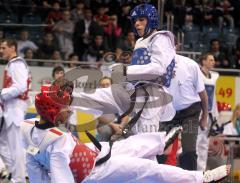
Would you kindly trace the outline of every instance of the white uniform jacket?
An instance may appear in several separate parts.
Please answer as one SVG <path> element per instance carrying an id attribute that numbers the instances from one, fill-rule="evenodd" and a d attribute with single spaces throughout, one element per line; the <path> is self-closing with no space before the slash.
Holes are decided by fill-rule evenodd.
<path id="1" fill-rule="evenodd" d="M 72 173 L 70 167 L 65 165 L 69 165 L 70 161 L 70 157 L 76 145 L 75 141 L 70 133 L 61 132 L 61 131 L 55 128 L 43 129 L 36 128 L 32 118 L 28 123 L 27 121 L 23 122 L 21 128 L 22 128 L 24 145 L 27 152 L 26 158 L 26 162 L 27 170 L 30 182 L 39 183 L 74 183 L 74 178 Z"/>
<path id="2" fill-rule="evenodd" d="M 11 125 L 13 122 L 16 126 L 20 126 L 20 123 L 23 121 L 26 109 L 27 109 L 28 89 L 30 82 L 31 79 L 29 71 L 27 65 L 24 60 L 20 57 L 16 57 L 9 61 L 5 69 L 4 73 L 3 88 L 1 92 L 1 98 L 3 102 L 3 114 L 5 122 L 7 127 Z"/>

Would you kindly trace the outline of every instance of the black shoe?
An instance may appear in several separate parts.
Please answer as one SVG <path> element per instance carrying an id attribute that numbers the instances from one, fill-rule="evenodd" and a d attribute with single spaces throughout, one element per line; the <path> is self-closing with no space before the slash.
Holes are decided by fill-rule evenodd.
<path id="1" fill-rule="evenodd" d="M 7 178 L 9 181 L 11 180 L 12 176 L 12 174 L 10 173 Z"/>
<path id="2" fill-rule="evenodd" d="M 183 130 L 182 126 L 177 126 L 179 127 L 174 127 L 167 133 L 166 137 L 165 146 L 164 150 L 166 150 L 174 141 L 178 136 L 181 131 Z"/>

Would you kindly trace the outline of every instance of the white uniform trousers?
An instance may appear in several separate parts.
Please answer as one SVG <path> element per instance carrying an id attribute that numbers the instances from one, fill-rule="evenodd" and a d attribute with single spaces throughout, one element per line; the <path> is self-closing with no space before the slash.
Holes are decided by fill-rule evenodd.
<path id="1" fill-rule="evenodd" d="M 90 113 L 94 111 L 101 114 L 112 114 L 116 113 L 121 114 L 128 110 L 131 102 L 130 95 L 131 92 L 125 88 L 121 85 L 115 85 L 112 85 L 112 88 L 106 88 L 96 89 L 95 93 L 89 94 L 83 92 L 79 93 L 75 93 L 73 94 L 75 98 L 72 103 L 72 107 Z M 159 129 L 159 121 L 168 121 L 172 119 L 175 115 L 175 111 L 170 101 L 167 101 L 167 96 L 171 96 L 161 91 L 158 92 L 162 92 L 158 98 L 164 98 L 166 99 L 161 99 L 158 103 L 160 106 L 157 106 L 156 102 L 149 108 L 151 101 L 149 100 L 142 113 L 137 123 L 132 130 L 133 130 L 134 134 L 149 132 L 157 132 Z M 141 109 L 144 102 L 144 97 L 137 97 L 136 101 L 139 104 L 135 104 L 134 111 L 137 112 Z M 153 89 L 149 86 L 147 90 L 151 91 Z M 160 102 L 162 102 L 165 104 L 160 105 Z"/>
<path id="2" fill-rule="evenodd" d="M 115 142 L 113 145 L 111 158 L 103 164 L 94 168 L 90 175 L 84 179 L 83 183 L 137 183 L 154 183 L 158 182 L 165 183 L 203 183 L 203 172 L 199 171 L 192 171 L 184 170 L 180 168 L 172 166 L 159 164 L 156 162 L 148 159 L 148 157 L 159 154 L 162 154 L 165 144 L 165 137 L 164 133 L 156 133 L 145 133 L 137 135 L 132 136 L 124 140 Z M 103 146 L 101 153 L 106 149 L 106 145 L 101 143 Z"/>
<path id="3" fill-rule="evenodd" d="M 12 177 L 11 181 L 14 183 L 24 183 L 26 182 L 25 177 L 25 154 L 22 143 L 22 137 L 20 129 L 20 126 L 16 126 L 13 122 L 7 129 L 5 123 L 0 134 L 0 154 L 8 170 L 12 175 Z"/>
<path id="4" fill-rule="evenodd" d="M 197 170 L 201 171 L 205 171 L 206 170 L 208 155 L 209 140 L 208 136 L 209 130 L 206 130 L 202 131 L 199 127 L 198 131 L 197 144 L 197 156 L 198 154 L 197 162 Z"/>
<path id="5" fill-rule="evenodd" d="M 210 126 L 212 122 L 209 114 L 208 118 L 208 122 L 207 129 L 203 131 L 199 128 L 198 131 L 197 144 L 196 149 L 197 147 L 197 153 L 198 157 L 197 162 L 197 170 L 201 171 L 205 171 L 207 167 L 208 152 L 209 144 L 209 140 L 208 133 L 209 135 Z"/>

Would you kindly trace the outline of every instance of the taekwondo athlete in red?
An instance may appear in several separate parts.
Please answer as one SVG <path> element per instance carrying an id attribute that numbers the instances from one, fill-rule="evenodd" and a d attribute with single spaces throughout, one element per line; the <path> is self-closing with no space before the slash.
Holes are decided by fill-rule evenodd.
<path id="1" fill-rule="evenodd" d="M 21 183 L 25 182 L 25 167 L 24 156 L 25 158 L 24 150 L 22 147 L 22 141 L 20 128 L 20 124 L 24 120 L 24 116 L 28 105 L 27 103 L 30 80 L 30 73 L 27 65 L 24 59 L 17 56 L 17 44 L 15 40 L 9 39 L 2 39 L 0 45 L 0 52 L 2 57 L 8 61 L 7 65 L 4 71 L 3 88 L 0 95 L 1 99 L 3 102 L 3 116 L 4 118 L 3 127 L 0 134 L 0 154 L 3 160 L 6 165 L 9 172 L 12 176 L 11 182 Z"/>
<path id="2" fill-rule="evenodd" d="M 110 157 L 101 164 L 97 163 L 109 154 L 110 148 L 108 142 L 102 142 L 100 151 L 91 143 L 86 144 L 78 143 L 70 133 L 62 131 L 55 127 L 66 122 L 70 114 L 69 107 L 71 100 L 72 84 L 62 78 L 49 87 L 42 88 L 42 92 L 36 95 L 35 105 L 38 113 L 40 114 L 40 121 L 24 121 L 22 128 L 25 145 L 27 152 L 27 169 L 29 176 L 30 182 L 39 183 L 45 182 L 58 183 L 66 183 L 83 182 L 88 183 L 95 182 L 104 183 L 145 182 L 153 182 L 174 183 L 178 182 L 191 183 L 198 183 L 209 182 L 213 180 L 218 180 L 228 175 L 230 170 L 230 166 L 225 165 L 211 171 L 204 173 L 200 171 L 189 171 L 179 168 L 162 164 L 161 165 L 147 158 L 164 151 L 165 141 L 173 136 L 165 136 L 165 132 L 157 132 L 134 135 L 124 140 L 118 141 L 113 143 Z"/>
<path id="3" fill-rule="evenodd" d="M 37 183 L 49 182 L 56 183 L 74 183 L 74 174 L 78 183 L 81 182 L 86 175 L 88 175 L 93 167 L 95 158 L 97 153 L 81 143 L 78 143 L 77 141 L 70 132 L 64 132 L 57 128 L 61 124 L 65 124 L 72 112 L 70 111 L 69 106 L 72 100 L 71 95 L 73 88 L 73 83 L 62 79 L 57 80 L 52 86 L 42 86 L 41 93 L 37 94 L 35 98 L 35 105 L 37 112 L 40 116 L 40 119 L 30 119 L 22 123 L 23 142 L 27 153 L 26 158 L 26 162 L 27 170 L 30 182 Z M 76 162 L 78 165 L 76 168 Z"/>

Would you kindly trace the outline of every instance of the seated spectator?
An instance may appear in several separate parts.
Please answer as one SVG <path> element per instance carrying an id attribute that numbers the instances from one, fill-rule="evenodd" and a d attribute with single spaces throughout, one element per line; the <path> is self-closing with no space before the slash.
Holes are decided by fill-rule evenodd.
<path id="1" fill-rule="evenodd" d="M 46 62 L 42 65 L 49 67 L 53 67 L 58 66 L 63 64 L 61 64 L 62 58 L 60 52 L 57 50 L 55 50 L 52 55 L 50 59 L 51 62 Z M 54 60 L 58 62 L 55 63 L 53 62 Z"/>
<path id="2" fill-rule="evenodd" d="M 221 68 L 227 68 L 231 67 L 231 64 L 227 54 L 226 51 L 222 50 L 221 46 L 220 45 L 220 41 L 217 39 L 212 39 L 210 42 L 210 50 L 209 52 L 214 55 L 215 59 L 216 67 Z"/>
<path id="3" fill-rule="evenodd" d="M 83 55 L 90 44 L 94 35 L 100 34 L 103 35 L 103 30 L 93 19 L 93 17 L 91 9 L 87 8 L 84 11 L 84 19 L 78 21 L 75 26 L 73 37 L 74 53 L 78 54 L 80 60 L 84 60 L 83 57 Z"/>
<path id="4" fill-rule="evenodd" d="M 215 10 L 215 6 L 213 1 L 209 0 L 204 0 L 200 3 L 199 1 L 195 1 L 194 9 L 193 10 L 194 22 L 202 28 L 204 27 L 202 26 L 214 26 L 215 20 L 216 22 Z"/>
<path id="5" fill-rule="evenodd" d="M 79 58 L 77 54 L 72 53 L 72 54 L 69 55 L 68 60 L 68 61 L 75 62 L 75 63 L 70 63 L 68 65 L 69 68 L 73 68 L 78 66 L 78 64 L 75 64 L 78 63 L 79 63 Z"/>
<path id="6" fill-rule="evenodd" d="M 53 60 L 62 60 L 62 58 L 60 52 L 57 50 L 55 50 L 52 55 L 51 58 Z"/>
<path id="7" fill-rule="evenodd" d="M 24 57 L 24 53 L 25 49 L 30 48 L 35 52 L 38 50 L 38 46 L 32 41 L 28 39 L 29 37 L 29 32 L 26 30 L 22 30 L 20 33 L 20 39 L 17 41 L 18 53 L 19 56 Z"/>
<path id="8" fill-rule="evenodd" d="M 48 15 L 51 10 L 52 6 L 51 5 L 48 1 L 49 0 L 45 0 L 41 1 L 36 1 L 38 12 L 39 16 L 40 14 L 41 20 L 46 20 Z"/>
<path id="9" fill-rule="evenodd" d="M 116 14 L 112 14 L 114 15 L 111 15 L 109 19 L 108 24 L 104 29 L 104 31 L 106 35 L 107 41 L 109 48 L 111 48 L 112 51 L 115 51 L 117 42 L 119 41 L 120 37 L 122 34 L 122 29 L 118 24 L 118 18 Z"/>
<path id="10" fill-rule="evenodd" d="M 127 37 L 126 35 L 122 41 L 122 39 L 118 42 L 116 50 L 117 61 L 122 63 L 129 64 L 130 64 L 131 60 L 131 56 L 136 42 L 135 34 L 133 32 L 129 31 L 127 34 Z"/>
<path id="11" fill-rule="evenodd" d="M 123 32 L 122 31 L 123 35 L 127 35 L 128 32 L 132 30 L 131 27 L 130 14 L 131 6 L 127 3 L 126 3 L 122 5 L 121 8 L 121 13 L 118 17 L 119 26 L 121 27 Z"/>
<path id="12" fill-rule="evenodd" d="M 188 15 L 188 13 L 185 17 L 184 29 L 191 31 L 192 30 L 194 25 L 193 22 L 193 16 L 192 15 Z"/>
<path id="13" fill-rule="evenodd" d="M 49 12 L 47 17 L 46 22 L 48 24 L 48 28 L 47 26 L 46 31 L 51 31 L 53 27 L 57 21 L 61 20 L 63 15 L 62 14 L 60 3 L 58 1 L 54 1 L 52 6 L 52 10 Z"/>
<path id="14" fill-rule="evenodd" d="M 82 20 L 84 16 L 83 10 L 84 12 L 84 6 L 85 6 L 83 1 L 81 0 L 77 0 L 76 5 L 76 7 L 72 9 L 71 13 L 71 17 L 74 23 L 78 22 L 81 18 Z"/>
<path id="15" fill-rule="evenodd" d="M 108 13 L 106 12 L 106 8 L 102 5 L 97 9 L 97 13 L 94 17 L 94 19 L 98 24 L 100 26 L 103 28 L 108 25 L 109 16 L 105 13 Z"/>
<path id="16" fill-rule="evenodd" d="M 42 41 L 39 45 L 39 48 L 37 52 L 37 57 L 41 59 L 50 59 L 52 55 L 55 50 L 59 50 L 58 45 L 58 43 L 57 45 L 55 40 L 54 42 L 54 37 L 52 33 L 49 32 L 45 34 Z"/>
<path id="17" fill-rule="evenodd" d="M 93 43 L 89 46 L 86 52 L 86 60 L 92 62 L 97 62 L 102 61 L 104 54 L 109 50 L 105 42 L 104 41 L 103 36 L 101 35 L 96 35 L 94 38 L 94 39 Z"/>
<path id="18" fill-rule="evenodd" d="M 72 20 L 70 20 L 70 12 L 67 10 L 66 9 L 63 13 L 63 15 L 62 20 L 57 21 L 54 26 L 52 30 L 55 34 L 57 39 L 58 39 L 59 48 L 60 48 L 61 55 L 63 55 L 64 59 L 67 60 L 69 54 L 73 52 L 73 46 L 72 37 L 74 29 L 74 24 Z"/>
<path id="19" fill-rule="evenodd" d="M 134 33 L 131 31 L 129 31 L 125 37 L 124 35 L 124 39 L 120 39 L 117 45 L 117 49 L 121 49 L 123 51 L 128 51 L 132 52 L 134 48 L 136 42 L 136 38 Z"/>
<path id="20" fill-rule="evenodd" d="M 221 0 L 218 5 L 217 8 L 218 13 L 218 17 L 219 29 L 222 30 L 225 22 L 226 23 L 228 24 L 230 29 L 228 30 L 233 31 L 234 27 L 234 20 L 232 15 L 234 8 L 231 4 L 229 0 Z"/>
<path id="21" fill-rule="evenodd" d="M 24 58 L 27 62 L 29 66 L 38 66 L 38 62 L 34 61 L 30 61 L 28 60 L 34 59 L 34 53 L 32 49 L 31 48 L 27 48 L 26 50 L 25 48 L 24 54 Z"/>
<path id="22" fill-rule="evenodd" d="M 112 84 L 112 79 L 106 76 L 104 77 L 102 77 L 99 81 L 99 88 L 107 88 L 111 86 Z"/>

